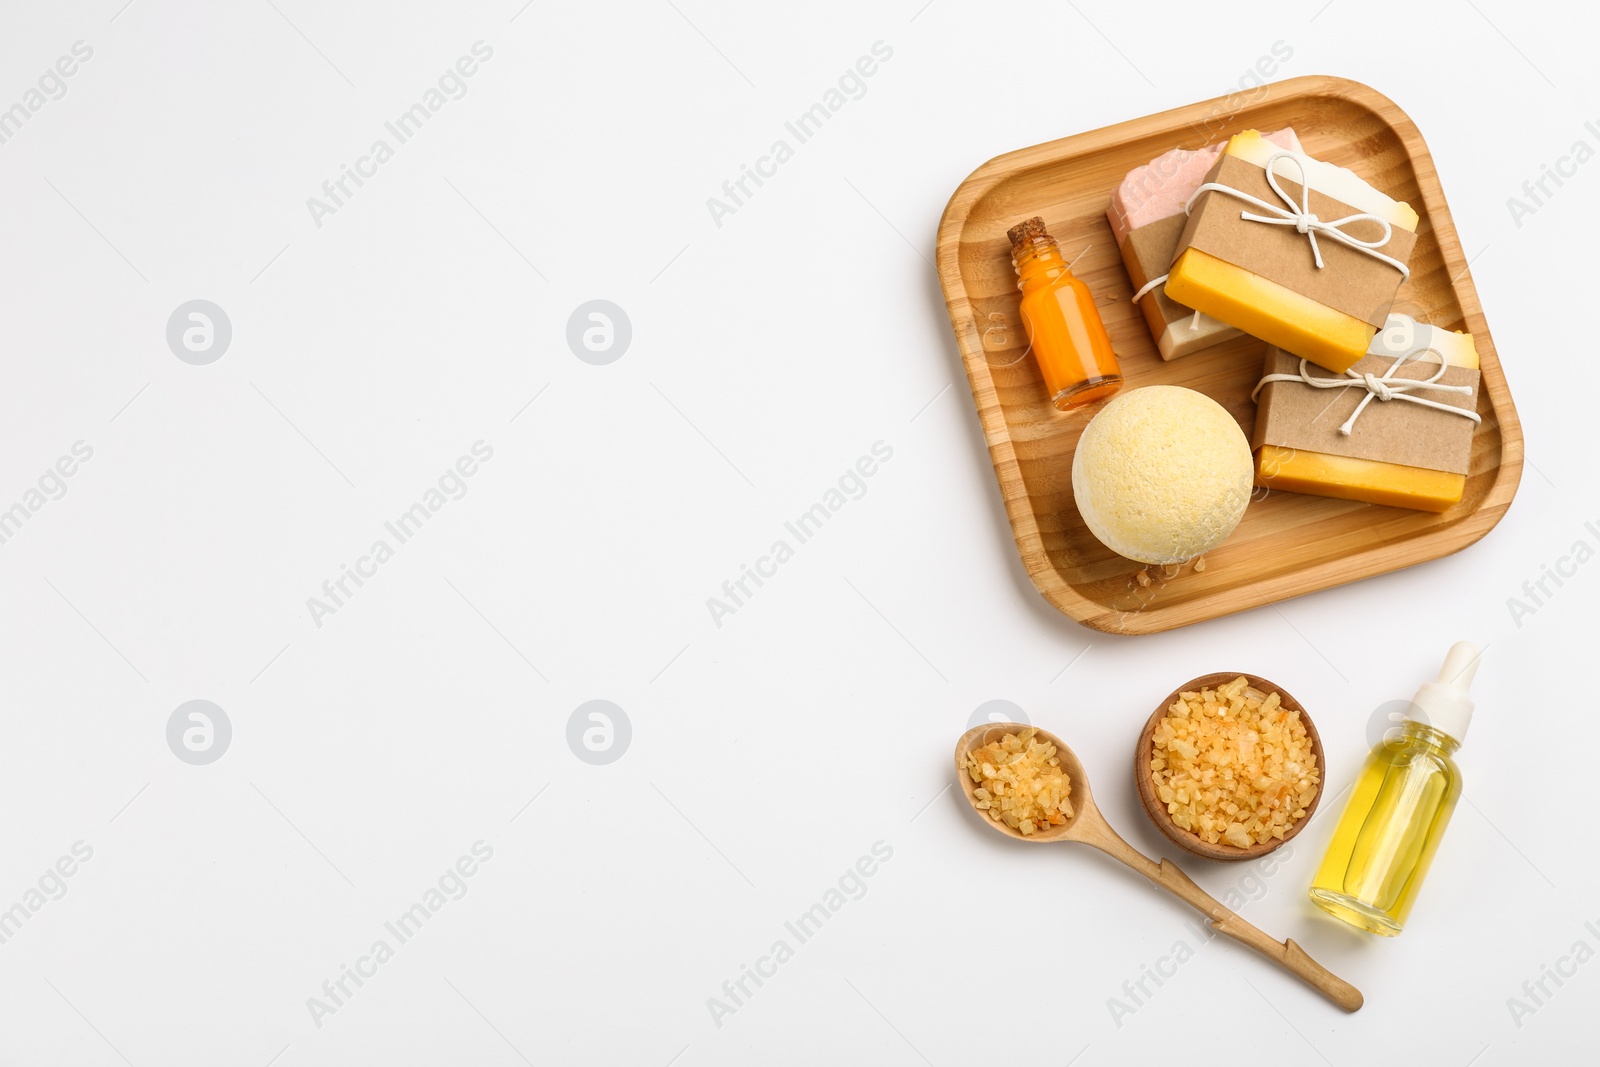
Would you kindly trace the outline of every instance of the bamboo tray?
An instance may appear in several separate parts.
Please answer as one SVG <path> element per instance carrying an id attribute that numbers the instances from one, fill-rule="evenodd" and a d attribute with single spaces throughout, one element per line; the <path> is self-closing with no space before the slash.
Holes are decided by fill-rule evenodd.
<path id="1" fill-rule="evenodd" d="M 1431 158 L 1417 128 L 1394 103 L 1363 84 L 1314 75 L 1269 85 L 1240 107 L 1236 97 L 1218 98 L 1006 154 L 981 166 L 957 188 L 939 225 L 936 262 L 949 313 L 1019 553 L 1037 590 L 1063 613 L 1094 629 L 1127 634 L 1159 632 L 1428 561 L 1462 549 L 1485 535 L 1506 512 L 1520 481 L 1523 447 L 1520 424 Z M 1128 171 L 1177 146 L 1193 148 L 1251 128 L 1267 131 L 1293 125 L 1309 155 L 1352 169 L 1380 189 L 1411 204 L 1421 217 L 1409 276 L 1393 309 L 1448 329 L 1470 331 L 1480 354 L 1482 378 L 1470 469 L 1462 501 L 1443 515 L 1258 489 L 1236 533 L 1205 557 L 1205 567 L 1149 568 L 1112 553 L 1089 533 L 1073 501 L 1070 472 L 1076 441 L 1093 411 L 1061 414 L 1052 408 L 1018 320 L 1018 297 L 1005 229 L 1026 217 L 1039 214 L 1094 294 L 1121 362 L 1127 389 L 1154 384 L 1182 385 L 1207 393 L 1231 412 L 1250 436 L 1256 414 L 1249 396 L 1261 372 L 1265 343 L 1246 337 L 1170 362 L 1161 361 L 1137 307 L 1105 214 L 1111 192 Z"/>

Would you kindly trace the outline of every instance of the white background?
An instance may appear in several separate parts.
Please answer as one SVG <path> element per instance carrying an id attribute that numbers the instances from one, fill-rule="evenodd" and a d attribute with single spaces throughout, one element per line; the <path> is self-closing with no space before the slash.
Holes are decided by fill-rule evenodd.
<path id="1" fill-rule="evenodd" d="M 1600 164 L 1587 164 L 1519 227 L 1506 203 L 1600 120 L 1589 26 L 1513 4 L 1258 3 L 1238 18 L 1103 3 L 818 3 L 777 8 L 693 0 L 620 5 L 154 0 L 7 4 L 0 36 L 0 108 L 11 106 L 78 40 L 94 54 L 0 151 L 1 510 L 81 440 L 94 454 L 1 548 L 0 910 L 20 901 L 78 840 L 94 855 L 0 947 L 0 1061 L 6 1064 L 913 1063 L 1226 1063 L 1277 1058 L 1356 1065 L 1376 1050 L 1436 1064 L 1576 1062 L 1600 992 L 1600 963 L 1590 961 L 1520 1021 L 1506 1003 L 1600 925 L 1587 764 L 1593 708 L 1594 564 L 1518 625 L 1506 602 L 1581 540 L 1599 544 L 1586 335 Z M 1452 558 L 1177 632 L 1120 640 L 1078 628 L 1035 595 L 1014 552 L 930 261 L 938 215 L 963 176 L 1000 152 L 1229 92 L 1279 40 L 1293 50 L 1276 77 L 1332 73 L 1368 82 L 1406 108 L 1429 140 L 1526 430 L 1528 465 L 1511 512 L 1485 540 Z M 1137 727 L 1171 685 L 1212 669 L 1255 670 L 1307 703 L 1327 743 L 1330 791 L 1354 776 L 1374 708 L 1410 693 L 1459 637 L 1488 645 L 1462 764 L 1467 790 L 1408 929 L 1396 942 L 1361 937 L 1312 912 L 1304 894 L 1334 820 L 1318 818 L 1240 911 L 1363 988 L 1368 1005 L 1350 1017 L 1231 942 L 1200 945 L 1183 906 L 1089 850 L 1017 848 L 982 827 L 949 791 L 951 746 L 980 702 L 1007 698 L 1074 745 L 1113 824 L 1147 853 L 1167 851 L 1137 808 L 1128 768 Z M 894 450 L 866 487 L 720 628 L 706 605 L 879 440 Z M 480 39 L 494 56 L 320 228 L 305 204 Z M 880 40 L 894 51 L 866 87 L 720 227 L 705 205 Z M 335 614 L 314 623 L 306 604 L 481 439 L 494 457 Z M 494 858 L 319 1027 L 307 1004 L 480 839 Z M 719 1027 L 707 1005 L 879 840 L 894 851 L 853 899 Z M 211 766 L 187 766 L 166 746 L 167 717 L 189 699 L 215 700 L 233 722 L 232 747 Z M 234 340 L 215 364 L 181 363 L 164 339 L 168 315 L 196 297 L 226 309 Z M 634 339 L 617 363 L 592 367 L 567 349 L 567 317 L 591 298 L 625 308 Z M 588 766 L 566 744 L 568 715 L 597 697 L 625 708 L 634 738 L 617 763 Z M 1195 956 L 1130 1016 L 1107 1003 L 1183 939 Z M 1191 859 L 1188 873 L 1219 896 L 1249 872 Z"/>

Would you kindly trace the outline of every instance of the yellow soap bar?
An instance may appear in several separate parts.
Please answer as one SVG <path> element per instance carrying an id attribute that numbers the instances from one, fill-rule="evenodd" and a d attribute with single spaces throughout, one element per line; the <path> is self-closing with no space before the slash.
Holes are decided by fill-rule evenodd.
<path id="1" fill-rule="evenodd" d="M 1182 305 L 1204 309 L 1206 313 L 1268 343 L 1337 372 L 1343 372 L 1363 357 L 1377 330 L 1370 323 L 1345 314 L 1261 276 L 1192 248 L 1185 250 L 1170 269 L 1164 294 Z"/>
<path id="2" fill-rule="evenodd" d="M 1265 445 L 1256 450 L 1256 484 L 1271 489 L 1440 513 L 1461 501 L 1466 479 L 1464 475 L 1398 464 Z M 1430 346 L 1440 352 L 1447 364 L 1477 368 L 1480 361 L 1470 334 L 1447 331 L 1425 324 L 1418 324 L 1407 316 L 1391 314 L 1383 332 L 1371 345 L 1371 353 L 1391 356 L 1416 353 Z"/>
<path id="3" fill-rule="evenodd" d="M 1370 323 L 1339 311 L 1263 277 L 1191 247 L 1181 253 L 1170 269 L 1164 292 L 1172 300 L 1204 312 L 1277 347 L 1341 374 L 1364 356 L 1377 331 Z M 1292 160 L 1279 160 L 1273 172 L 1296 182 L 1306 177 L 1314 189 L 1362 211 L 1386 219 L 1391 225 L 1414 232 L 1419 220 L 1414 210 L 1372 188 L 1349 170 L 1301 156 L 1310 173 L 1303 176 Z M 1253 130 L 1232 136 L 1224 152 L 1264 167 L 1273 155 L 1283 150 Z"/>
<path id="4" fill-rule="evenodd" d="M 1256 451 L 1256 484 L 1270 489 L 1441 513 L 1461 500 L 1466 476 L 1390 463 L 1293 450 L 1267 444 Z"/>

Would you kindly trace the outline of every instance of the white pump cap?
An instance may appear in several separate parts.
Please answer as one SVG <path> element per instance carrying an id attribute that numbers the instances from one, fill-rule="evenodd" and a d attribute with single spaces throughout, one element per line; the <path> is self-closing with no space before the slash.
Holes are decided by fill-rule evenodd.
<path id="1" fill-rule="evenodd" d="M 1479 665 L 1480 650 L 1472 643 L 1463 641 L 1452 645 L 1436 679 L 1421 686 L 1412 701 L 1420 713 L 1418 720 L 1444 733 L 1459 743 L 1463 741 L 1475 706 L 1467 694 Z"/>

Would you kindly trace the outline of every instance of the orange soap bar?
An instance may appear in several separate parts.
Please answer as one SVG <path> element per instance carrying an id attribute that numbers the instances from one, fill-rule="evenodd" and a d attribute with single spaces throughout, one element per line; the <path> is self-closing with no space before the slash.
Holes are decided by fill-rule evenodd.
<path id="1" fill-rule="evenodd" d="M 1270 344 L 1337 372 L 1345 371 L 1363 356 L 1377 331 L 1370 323 L 1336 310 L 1259 275 L 1192 248 L 1184 251 L 1172 267 L 1164 291 L 1168 297 L 1186 306 L 1203 308 L 1208 314 Z"/>
<path id="2" fill-rule="evenodd" d="M 1441 513 L 1460 501 L 1465 488 L 1466 475 L 1394 463 L 1287 448 L 1264 444 L 1255 450 L 1256 484 L 1270 489 Z M 1470 334 L 1453 332 L 1414 322 L 1408 316 L 1391 315 L 1384 331 L 1370 347 L 1373 354 L 1387 355 L 1410 354 L 1432 346 L 1448 365 L 1478 369 L 1479 359 Z M 1385 340 L 1406 339 L 1386 346 Z"/>
<path id="3" fill-rule="evenodd" d="M 1256 453 L 1256 484 L 1272 489 L 1433 512 L 1444 512 L 1460 500 L 1466 483 L 1463 475 L 1403 465 L 1264 445 Z"/>
<path id="4" fill-rule="evenodd" d="M 1172 300 L 1205 313 L 1292 354 L 1341 373 L 1363 358 L 1378 329 L 1370 323 L 1338 310 L 1265 277 L 1193 247 L 1182 250 L 1171 267 L 1163 292 Z M 1383 219 L 1397 229 L 1415 232 L 1419 217 L 1408 205 L 1385 196 L 1350 171 L 1303 156 L 1311 186 L 1318 192 Z M 1263 168 L 1279 148 L 1252 130 L 1233 136 L 1223 154 L 1238 157 Z M 1273 172 L 1292 181 L 1300 175 L 1290 160 L 1279 160 Z M 1235 200 L 1226 210 L 1238 210 L 1240 206 Z"/>

